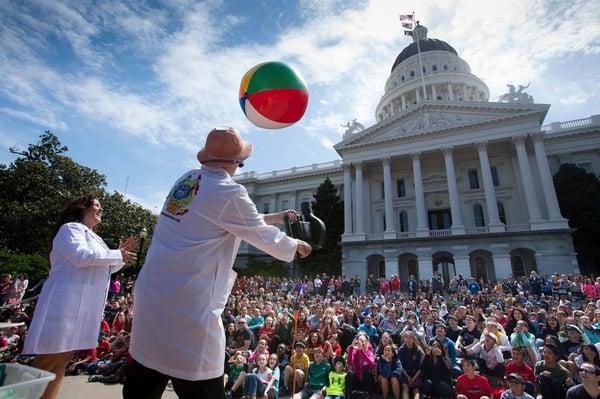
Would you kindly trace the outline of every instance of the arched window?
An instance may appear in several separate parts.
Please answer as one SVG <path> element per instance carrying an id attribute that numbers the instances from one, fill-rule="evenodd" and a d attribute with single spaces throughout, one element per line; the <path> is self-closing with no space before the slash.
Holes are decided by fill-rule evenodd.
<path id="1" fill-rule="evenodd" d="M 408 219 L 406 211 L 402 210 L 399 214 L 399 226 L 400 232 L 409 232 Z"/>
<path id="2" fill-rule="evenodd" d="M 505 209 L 502 203 L 501 202 L 497 202 L 498 212 L 500 221 L 504 224 L 506 225 L 507 224 L 506 219 Z"/>
<path id="3" fill-rule="evenodd" d="M 410 71 L 410 76 L 412 79 L 415 75 L 415 72 L 414 71 Z"/>
<path id="4" fill-rule="evenodd" d="M 378 270 L 379 278 L 384 278 L 386 277 L 385 270 L 385 260 L 380 260 L 378 264 Z"/>
<path id="5" fill-rule="evenodd" d="M 404 82 L 405 81 L 405 77 L 403 74 L 401 77 L 401 81 Z"/>
<path id="6" fill-rule="evenodd" d="M 422 67 L 422 70 L 423 74 L 426 74 L 426 67 Z"/>
<path id="7" fill-rule="evenodd" d="M 513 277 L 521 277 L 526 275 L 524 261 L 522 257 L 518 255 L 513 255 L 511 258 L 511 262 Z"/>
<path id="8" fill-rule="evenodd" d="M 479 204 L 475 204 L 473 207 L 474 219 L 474 223 L 476 227 L 484 227 L 485 225 L 485 221 L 482 206 Z"/>

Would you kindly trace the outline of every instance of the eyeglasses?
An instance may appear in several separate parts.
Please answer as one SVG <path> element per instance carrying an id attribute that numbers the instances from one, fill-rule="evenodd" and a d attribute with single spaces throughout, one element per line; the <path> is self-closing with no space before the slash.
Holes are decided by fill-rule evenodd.
<path id="1" fill-rule="evenodd" d="M 578 372 L 582 374 L 596 375 L 598 374 L 594 371 L 593 371 L 586 369 L 580 368 L 579 367 Z"/>

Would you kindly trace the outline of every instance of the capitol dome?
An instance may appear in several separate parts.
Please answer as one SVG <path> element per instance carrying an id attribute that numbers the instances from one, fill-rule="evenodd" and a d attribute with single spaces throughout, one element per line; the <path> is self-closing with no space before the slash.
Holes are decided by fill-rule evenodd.
<path id="1" fill-rule="evenodd" d="M 392 67 L 392 72 L 398 65 L 412 56 L 417 55 L 419 48 L 421 53 L 432 51 L 446 51 L 451 53 L 455 55 L 458 55 L 455 49 L 450 45 L 446 42 L 438 39 L 432 39 L 427 38 L 419 40 L 419 47 L 416 41 L 411 44 L 402 50 L 396 59 Z"/>
<path id="2" fill-rule="evenodd" d="M 385 85 L 384 94 L 377 105 L 375 118 L 378 122 L 382 121 L 424 101 L 441 102 L 467 101 L 484 102 L 489 101 L 489 89 L 483 81 L 471 73 L 470 66 L 461 58 L 453 47 L 443 40 L 427 38 L 427 28 L 418 23 L 412 34 L 413 43 L 404 48 L 397 57 Z"/>

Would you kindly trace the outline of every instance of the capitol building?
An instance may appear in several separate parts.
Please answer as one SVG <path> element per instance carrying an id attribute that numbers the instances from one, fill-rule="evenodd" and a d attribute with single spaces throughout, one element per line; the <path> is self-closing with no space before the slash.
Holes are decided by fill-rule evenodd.
<path id="1" fill-rule="evenodd" d="M 290 208 L 299 209 L 301 201 L 311 201 L 319 185 L 328 177 L 337 188 L 344 203 L 344 233 L 342 237 L 342 272 L 349 276 L 359 275 L 363 283 L 368 275 L 387 277 L 396 274 L 405 282 L 409 275 L 428 280 L 437 270 L 446 281 L 456 275 L 494 280 L 527 275 L 533 270 L 543 273 L 580 273 L 567 219 L 561 215 L 552 177 L 563 163 L 570 163 L 600 175 L 600 115 L 572 121 L 543 124 L 550 105 L 535 103 L 522 86 L 506 94 L 503 102 L 490 101 L 488 88 L 449 44 L 441 40 L 428 38 L 426 28 L 418 25 L 413 34 L 413 42 L 401 51 L 394 62 L 382 96 L 375 109 L 376 124 L 363 129 L 349 127 L 341 142 L 333 146 L 342 159 L 327 163 L 302 166 L 260 174 L 249 172 L 236 175 L 235 180 L 244 185 L 260 212 L 268 213 Z M 253 259 L 268 256 L 243 242 L 235 265 L 241 266 Z"/>

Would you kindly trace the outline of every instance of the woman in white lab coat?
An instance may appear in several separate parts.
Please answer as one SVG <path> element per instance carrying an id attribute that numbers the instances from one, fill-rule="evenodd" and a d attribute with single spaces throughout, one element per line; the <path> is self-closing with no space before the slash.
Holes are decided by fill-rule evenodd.
<path id="1" fill-rule="evenodd" d="M 103 211 L 99 201 L 89 194 L 71 202 L 62 213 L 59 219 L 57 230 L 53 238 L 50 256 L 50 274 L 44 285 L 40 295 L 25 343 L 23 353 L 36 355 L 32 366 L 57 374 L 55 380 L 49 384 L 42 398 L 47 399 L 56 397 L 58 393 L 66 365 L 75 351 L 97 347 L 98 335 L 110 281 L 110 275 L 118 270 L 125 264 L 135 260 L 134 251 L 138 241 L 131 236 L 115 250 L 111 250 L 93 230 L 101 221 Z"/>

